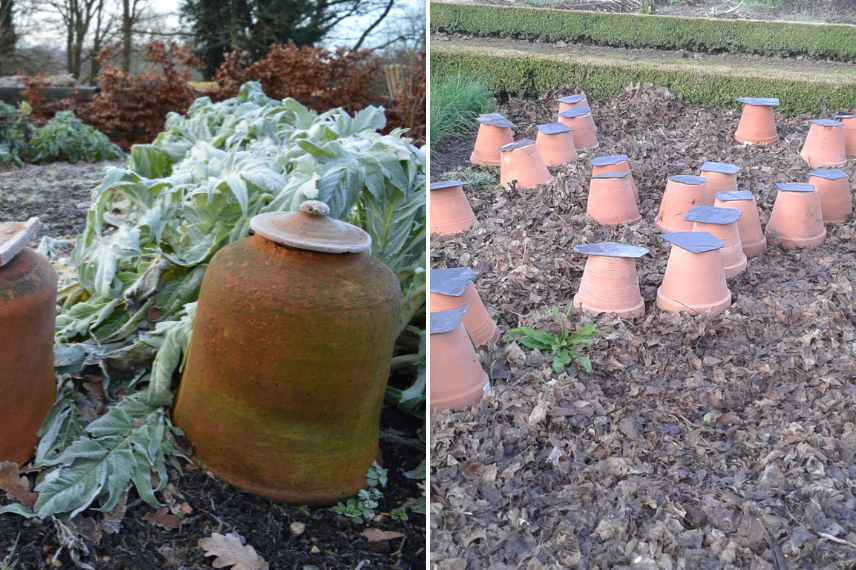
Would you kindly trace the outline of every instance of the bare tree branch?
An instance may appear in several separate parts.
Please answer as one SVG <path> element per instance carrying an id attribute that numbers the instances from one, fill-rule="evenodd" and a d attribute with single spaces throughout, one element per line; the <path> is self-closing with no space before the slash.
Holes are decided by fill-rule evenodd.
<path id="1" fill-rule="evenodd" d="M 366 39 L 369 35 L 387 16 L 393 7 L 395 0 L 389 0 L 383 11 L 378 17 L 363 33 L 352 49 L 354 51 L 358 50 L 363 44 Z"/>

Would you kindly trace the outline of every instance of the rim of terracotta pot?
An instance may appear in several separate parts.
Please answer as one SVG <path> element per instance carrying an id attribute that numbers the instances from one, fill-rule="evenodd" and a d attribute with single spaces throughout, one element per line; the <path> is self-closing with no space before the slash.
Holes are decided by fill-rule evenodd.
<path id="1" fill-rule="evenodd" d="M 334 254 L 370 252 L 372 241 L 368 233 L 354 225 L 329 217 L 330 209 L 326 203 L 315 200 L 307 200 L 301 204 L 298 212 L 273 212 L 256 215 L 250 221 L 250 227 L 256 234 L 277 244 L 309 251 Z"/>

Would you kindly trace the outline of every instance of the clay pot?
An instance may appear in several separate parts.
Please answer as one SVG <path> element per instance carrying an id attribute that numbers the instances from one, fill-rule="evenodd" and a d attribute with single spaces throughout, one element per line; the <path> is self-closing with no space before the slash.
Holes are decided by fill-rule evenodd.
<path id="1" fill-rule="evenodd" d="M 432 183 L 430 187 L 430 222 L 432 235 L 458 235 L 468 230 L 475 223 L 476 219 L 472 209 L 463 191 L 463 182 L 455 180 Z"/>
<path id="2" fill-rule="evenodd" d="M 714 205 L 716 193 L 737 191 L 737 174 L 740 168 L 734 164 L 715 162 L 705 162 L 701 168 L 701 177 L 705 178 L 706 182 L 705 196 L 703 205 Z"/>
<path id="3" fill-rule="evenodd" d="M 469 161 L 474 165 L 489 166 L 500 166 L 500 157 L 499 148 L 513 141 L 512 123 L 498 113 L 479 115 L 478 121 L 480 124 L 473 150 Z"/>
<path id="4" fill-rule="evenodd" d="M 765 251 L 767 245 L 766 238 L 762 229 L 757 204 L 751 192 L 747 191 L 737 191 L 716 194 L 715 208 L 732 208 L 740 211 L 741 215 L 737 223 L 741 239 L 744 254 L 748 257 L 756 256 Z"/>
<path id="5" fill-rule="evenodd" d="M 669 176 L 656 219 L 656 226 L 663 232 L 690 231 L 693 223 L 686 220 L 686 216 L 690 209 L 697 205 L 706 205 L 708 197 L 706 186 L 706 181 L 703 177 L 688 175 Z"/>
<path id="6" fill-rule="evenodd" d="M 714 316 L 724 312 L 731 304 L 732 295 L 727 285 L 720 249 L 725 243 L 707 232 L 677 232 L 662 235 L 672 246 L 663 281 L 657 292 L 657 306 L 664 311 L 673 312 L 688 312 L 692 314 L 706 314 Z"/>
<path id="7" fill-rule="evenodd" d="M 54 336 L 58 277 L 48 260 L 25 246 L 29 241 L 28 236 L 36 234 L 38 223 L 31 220 L 29 228 L 24 224 L 0 224 L 0 256 L 3 264 L 0 268 L 0 393 L 0 460 L 23 464 L 31 458 L 37 443 L 37 433 L 55 399 Z"/>
<path id="8" fill-rule="evenodd" d="M 537 126 L 538 132 L 536 139 L 536 148 L 539 154 L 542 158 L 546 166 L 556 167 L 576 161 L 576 150 L 574 143 L 572 131 L 566 126 L 559 123 L 548 123 Z"/>
<path id="9" fill-rule="evenodd" d="M 815 187 L 820 197 L 821 207 L 824 223 L 837 224 L 847 222 L 852 210 L 852 202 L 850 185 L 847 174 L 841 170 L 818 169 L 809 173 L 809 183 Z"/>
<path id="10" fill-rule="evenodd" d="M 430 354 L 430 406 L 432 411 L 452 409 L 462 409 L 479 402 L 489 387 L 487 375 L 482 368 L 470 339 L 467 335 L 461 321 L 463 315 L 466 311 L 466 306 L 455 310 L 431 313 L 430 322 L 431 347 Z"/>
<path id="11" fill-rule="evenodd" d="M 856 158 L 856 115 L 839 115 L 837 118 L 842 122 L 845 139 L 845 147 L 848 158 Z"/>
<path id="12" fill-rule="evenodd" d="M 742 215 L 740 210 L 731 208 L 719 208 L 712 206 L 698 206 L 691 209 L 686 220 L 693 222 L 692 232 L 706 232 L 723 241 L 724 245 L 720 250 L 727 279 L 746 271 L 747 266 L 747 257 L 743 251 L 741 238 L 738 227 L 738 222 Z"/>
<path id="13" fill-rule="evenodd" d="M 735 139 L 742 144 L 770 145 L 778 140 L 775 121 L 774 110 L 780 103 L 778 98 L 760 98 L 746 97 L 737 99 L 743 106 L 742 114 L 735 135 Z"/>
<path id="14" fill-rule="evenodd" d="M 837 167 L 842 166 L 846 163 L 847 157 L 845 146 L 845 137 L 842 122 L 830 119 L 810 120 L 811 125 L 800 155 L 812 168 L 825 167 Z"/>
<path id="15" fill-rule="evenodd" d="M 497 326 L 485 307 L 472 281 L 477 275 L 469 268 L 450 268 L 448 269 L 432 269 L 430 275 L 430 312 L 442 312 L 466 306 L 468 310 L 463 317 L 463 323 L 475 346 L 484 346 L 497 338 Z"/>
<path id="16" fill-rule="evenodd" d="M 628 174 L 629 182 L 633 191 L 635 200 L 639 202 L 637 186 L 633 177 L 629 159 L 626 155 L 621 154 L 619 155 L 607 155 L 596 157 L 592 159 L 592 176 L 598 176 L 609 173 L 618 172 L 625 172 Z"/>
<path id="17" fill-rule="evenodd" d="M 813 185 L 798 183 L 777 183 L 776 187 L 778 191 L 766 230 L 767 239 L 772 243 L 780 243 L 785 249 L 798 248 L 815 248 L 824 242 L 826 234 L 821 206 L 820 196 Z"/>
<path id="18" fill-rule="evenodd" d="M 523 189 L 535 188 L 539 185 L 550 183 L 553 179 L 537 150 L 535 143 L 530 139 L 522 139 L 522 140 L 506 145 L 501 148 L 500 182 L 503 186 L 510 187 L 511 183 L 516 181 L 516 187 Z"/>
<path id="19" fill-rule="evenodd" d="M 637 222 L 641 217 L 633 190 L 630 184 L 630 175 L 626 172 L 614 172 L 591 177 L 590 183 L 586 214 L 599 223 L 606 225 L 613 225 Z"/>
<path id="20" fill-rule="evenodd" d="M 250 221 L 255 235 L 224 247 L 214 257 L 203 279 L 188 357 L 173 416 L 195 449 L 195 459 L 220 477 L 245 491 L 296 504 L 311 505 L 332 504 L 365 488 L 367 470 L 378 457 L 380 417 L 400 315 L 401 293 L 398 278 L 370 253 L 371 236 L 355 226 L 327 217 L 328 207 L 322 202 L 306 201 L 298 212 L 260 214 Z"/>
<path id="21" fill-rule="evenodd" d="M 573 300 L 573 307 L 597 314 L 602 313 L 615 314 L 622 318 L 634 318 L 644 315 L 644 302 L 641 296 L 636 269 L 636 259 L 648 253 L 647 248 L 612 242 L 577 245 L 574 250 L 588 256 L 578 291 Z"/>
<path id="22" fill-rule="evenodd" d="M 563 113 L 563 112 L 576 109 L 586 109 L 590 107 L 585 93 L 569 95 L 559 98 L 559 113 Z"/>
<path id="23" fill-rule="evenodd" d="M 574 142 L 577 151 L 594 149 L 598 146 L 597 129 L 592 116 L 591 111 L 587 106 L 583 108 L 575 108 L 559 113 L 558 118 L 559 122 L 570 128 L 573 132 Z"/>

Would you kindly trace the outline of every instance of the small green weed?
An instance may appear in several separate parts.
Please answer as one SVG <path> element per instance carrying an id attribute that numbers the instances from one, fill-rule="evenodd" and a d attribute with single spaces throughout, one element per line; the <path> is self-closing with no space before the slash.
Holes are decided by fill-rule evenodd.
<path id="1" fill-rule="evenodd" d="M 369 469 L 367 476 L 368 489 L 361 490 L 355 497 L 351 497 L 347 501 L 339 503 L 331 509 L 337 513 L 350 519 L 356 523 L 367 523 L 374 519 L 378 507 L 383 496 L 381 488 L 385 488 L 388 482 L 388 471 L 375 463 Z"/>
<path id="2" fill-rule="evenodd" d="M 510 330 L 507 334 L 508 339 L 518 340 L 523 347 L 553 354 L 552 368 L 557 374 L 573 362 L 589 374 L 593 371 L 590 358 L 580 351 L 585 347 L 592 344 L 597 333 L 596 326 L 592 323 L 587 324 L 575 331 L 570 330 L 569 326 L 570 316 L 570 309 L 566 316 L 558 309 L 554 309 L 554 318 L 560 329 L 558 333 L 549 332 L 527 327 L 521 327 Z"/>

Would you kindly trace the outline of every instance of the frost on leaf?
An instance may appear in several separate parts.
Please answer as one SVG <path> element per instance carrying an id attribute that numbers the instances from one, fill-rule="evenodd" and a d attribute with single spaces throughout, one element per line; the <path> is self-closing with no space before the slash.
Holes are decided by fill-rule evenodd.
<path id="1" fill-rule="evenodd" d="M 199 539 L 198 544 L 205 552 L 206 557 L 216 556 L 212 563 L 213 568 L 229 568 L 233 570 L 269 570 L 269 565 L 255 550 L 252 546 L 245 544 L 243 538 L 235 532 L 224 535 L 214 532 L 209 538 Z"/>

